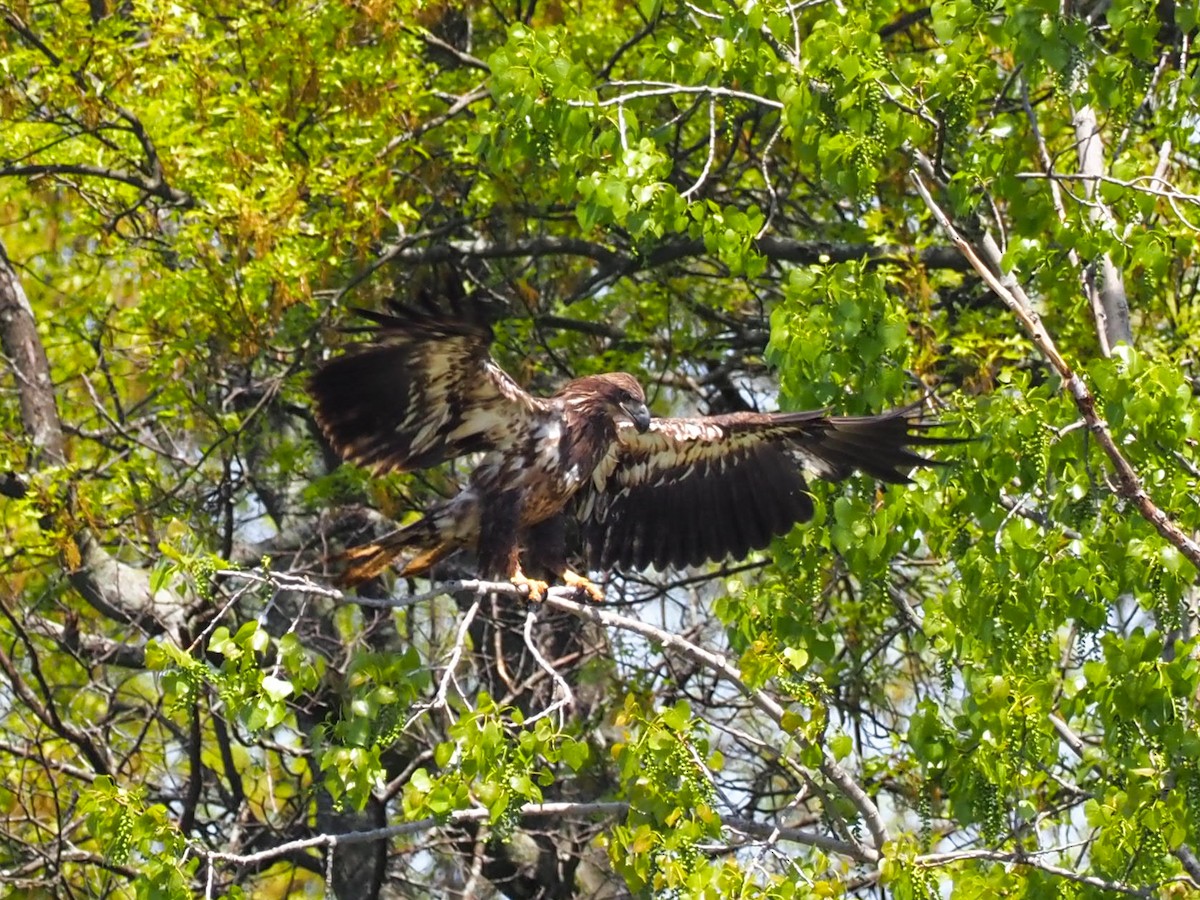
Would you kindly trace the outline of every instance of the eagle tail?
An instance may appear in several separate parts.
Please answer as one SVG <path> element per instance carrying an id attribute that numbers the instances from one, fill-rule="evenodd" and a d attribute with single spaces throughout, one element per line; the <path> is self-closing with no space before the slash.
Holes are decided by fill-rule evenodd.
<path id="1" fill-rule="evenodd" d="M 840 481 L 856 469 L 885 482 L 901 484 L 911 482 L 909 474 L 914 468 L 948 464 L 916 453 L 917 448 L 937 445 L 961 443 L 961 439 L 929 435 L 927 430 L 946 423 L 929 421 L 921 413 L 922 402 L 873 416 L 829 417 L 814 441 L 804 443 L 804 449 L 822 477 Z"/>
<path id="2" fill-rule="evenodd" d="M 434 519 L 428 516 L 391 532 L 376 541 L 348 549 L 337 557 L 337 561 L 346 566 L 338 581 L 348 587 L 360 584 L 382 574 L 396 558 L 409 551 L 418 550 L 417 554 L 401 570 L 402 577 L 421 575 L 456 548 L 454 542 L 443 538 Z"/>

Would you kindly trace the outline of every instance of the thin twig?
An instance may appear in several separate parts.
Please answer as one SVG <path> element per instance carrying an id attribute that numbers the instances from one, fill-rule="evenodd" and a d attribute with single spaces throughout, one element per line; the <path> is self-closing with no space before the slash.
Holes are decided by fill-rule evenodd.
<path id="1" fill-rule="evenodd" d="M 480 608 L 480 600 L 476 599 L 468 609 L 456 633 L 454 644 L 447 662 L 445 671 L 433 700 L 427 709 L 446 708 L 448 692 L 450 684 L 455 683 L 455 672 L 464 652 L 469 628 Z M 458 693 L 470 710 L 470 703 L 462 695 L 461 688 Z"/>
<path id="2" fill-rule="evenodd" d="M 536 608 L 531 606 L 527 614 L 523 631 L 525 643 L 538 666 L 551 676 L 556 686 L 556 690 L 560 693 L 559 699 L 540 712 L 526 719 L 527 725 L 539 719 L 550 715 L 563 709 L 574 702 L 574 696 L 568 683 L 550 663 L 542 655 L 533 638 L 532 630 L 537 618 Z M 560 728 L 565 724 L 560 716 Z"/>
<path id="3" fill-rule="evenodd" d="M 685 85 L 666 82 L 646 81 L 609 81 L 608 86 L 641 88 L 608 99 L 591 101 L 577 100 L 567 100 L 567 105 L 583 108 L 591 108 L 613 106 L 622 106 L 631 100 L 676 94 L 685 94 L 746 100 L 770 108 L 782 110 L 785 106 L 781 102 L 752 93 L 718 86 L 700 85 Z"/>
<path id="4" fill-rule="evenodd" d="M 715 100 L 710 99 L 708 106 L 709 129 L 708 150 L 704 165 L 695 183 L 680 194 L 684 199 L 688 199 L 702 187 L 708 178 L 716 153 L 716 124 L 715 111 L 716 105 Z"/>

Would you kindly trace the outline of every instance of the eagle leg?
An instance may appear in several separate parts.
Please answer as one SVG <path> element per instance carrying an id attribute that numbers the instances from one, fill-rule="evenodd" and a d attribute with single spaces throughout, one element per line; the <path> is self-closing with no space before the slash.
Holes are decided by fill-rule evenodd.
<path id="1" fill-rule="evenodd" d="M 605 596 L 602 589 L 588 578 L 575 572 L 568 567 L 561 574 L 562 581 L 567 585 L 583 591 L 592 602 L 601 603 L 605 601 Z"/>
<path id="2" fill-rule="evenodd" d="M 509 580 L 519 588 L 524 586 L 528 592 L 528 599 L 533 602 L 541 602 L 549 587 L 548 582 L 531 579 L 522 572 L 519 563 Z"/>

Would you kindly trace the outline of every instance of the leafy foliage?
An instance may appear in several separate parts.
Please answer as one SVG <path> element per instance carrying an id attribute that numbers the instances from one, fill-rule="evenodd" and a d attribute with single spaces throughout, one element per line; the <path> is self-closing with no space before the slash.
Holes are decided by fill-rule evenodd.
<path id="1" fill-rule="evenodd" d="M 0 878 L 19 894 L 180 897 L 329 891 L 336 896 L 748 896 L 1189 896 L 1200 890 L 1198 513 L 1197 317 L 1196 8 L 1171 2 L 854 4 L 645 0 L 636 4 L 94 3 L 0 7 L 0 555 L 0 672 Z M 609 576 L 605 609 L 590 613 L 559 594 L 537 609 L 506 593 L 385 582 L 348 598 L 330 586 L 329 557 L 456 489 L 467 466 L 375 479 L 338 463 L 318 440 L 305 397 L 305 376 L 353 320 L 346 307 L 409 294 L 444 270 L 509 304 L 495 352 L 519 381 L 546 392 L 569 376 L 621 369 L 639 374 L 658 413 L 774 408 L 869 413 L 927 396 L 963 443 L 939 453 L 953 465 L 914 473 L 914 486 L 815 485 L 816 518 L 752 559 L 686 572 Z M 440 578 L 470 578 L 470 560 L 451 560 Z"/>

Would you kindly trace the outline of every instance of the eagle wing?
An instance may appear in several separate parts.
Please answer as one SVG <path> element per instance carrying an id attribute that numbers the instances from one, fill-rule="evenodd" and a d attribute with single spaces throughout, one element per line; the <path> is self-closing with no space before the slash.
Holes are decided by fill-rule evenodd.
<path id="1" fill-rule="evenodd" d="M 794 524 L 810 520 L 814 509 L 802 468 L 826 480 L 843 480 L 856 469 L 888 483 L 907 483 L 913 467 L 940 464 L 913 451 L 913 447 L 959 442 L 924 433 L 935 424 L 921 417 L 920 403 L 875 416 L 829 417 L 822 411 L 766 414 L 740 413 L 710 417 L 654 419 L 645 434 L 624 426 L 577 502 L 590 566 L 596 569 L 692 566 L 729 556 L 741 558 L 790 530 Z"/>
<path id="2" fill-rule="evenodd" d="M 372 339 L 323 364 L 308 384 L 315 401 L 315 420 L 333 447 L 344 459 L 371 468 L 376 474 L 425 468 L 473 452 L 508 449 L 522 439 L 545 412 L 545 402 L 523 391 L 489 355 L 494 333 L 480 309 L 463 302 L 450 313 L 427 300 L 418 306 L 392 305 L 390 314 L 356 310 L 374 323 Z"/>

